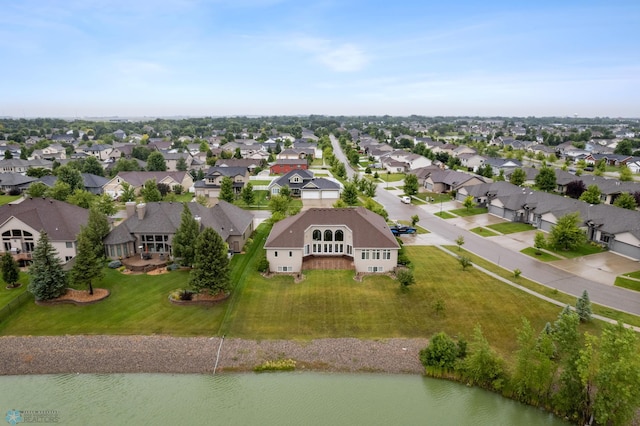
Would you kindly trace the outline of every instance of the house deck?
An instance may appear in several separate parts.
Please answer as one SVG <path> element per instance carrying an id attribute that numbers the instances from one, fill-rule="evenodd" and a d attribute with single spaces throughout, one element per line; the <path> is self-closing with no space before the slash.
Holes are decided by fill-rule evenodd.
<path id="1" fill-rule="evenodd" d="M 128 269 L 132 271 L 148 271 L 162 267 L 167 265 L 168 259 L 168 255 L 161 253 L 144 253 L 140 254 L 136 254 L 122 260 L 123 265 Z"/>
<path id="2" fill-rule="evenodd" d="M 320 269 L 321 270 L 354 270 L 355 266 L 352 258 L 348 256 L 308 256 L 304 258 L 302 265 L 302 270 Z"/>

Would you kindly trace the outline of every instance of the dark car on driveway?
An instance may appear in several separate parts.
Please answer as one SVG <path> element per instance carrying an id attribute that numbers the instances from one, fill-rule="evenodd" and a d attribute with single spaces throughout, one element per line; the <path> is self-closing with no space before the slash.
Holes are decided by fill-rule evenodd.
<path id="1" fill-rule="evenodd" d="M 390 227 L 390 229 L 393 235 L 414 234 L 416 233 L 416 228 L 409 226 L 399 225 L 395 225 Z"/>

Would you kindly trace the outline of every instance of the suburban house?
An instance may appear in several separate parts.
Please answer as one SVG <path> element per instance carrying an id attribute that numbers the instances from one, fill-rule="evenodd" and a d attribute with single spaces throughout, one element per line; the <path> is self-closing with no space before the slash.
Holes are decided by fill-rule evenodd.
<path id="1" fill-rule="evenodd" d="M 281 177 L 272 181 L 268 188 L 270 194 L 275 195 L 279 194 L 281 188 L 285 186 L 290 187 L 292 197 L 301 197 L 302 199 L 329 200 L 336 200 L 340 197 L 341 189 L 341 185 L 334 181 L 324 178 L 315 178 L 312 172 L 308 170 L 294 170 Z"/>
<path id="2" fill-rule="evenodd" d="M 246 167 L 221 167 L 215 166 L 210 168 L 205 175 L 204 179 L 194 183 L 196 197 L 202 195 L 209 198 L 217 198 L 219 197 L 222 181 L 226 177 L 232 178 L 234 193 L 239 194 L 244 186 L 249 180 L 249 173 Z"/>
<path id="3" fill-rule="evenodd" d="M 399 245 L 382 216 L 361 207 L 335 209 L 313 208 L 275 223 L 264 245 L 271 272 L 281 272 L 298 273 L 305 269 L 354 269 L 358 273 L 380 273 L 393 271 L 397 264 Z"/>
<path id="4" fill-rule="evenodd" d="M 172 238 L 180 226 L 183 203 L 161 202 L 143 203 L 127 202 L 126 207 L 126 219 L 112 230 L 103 240 L 107 257 L 114 259 L 145 253 L 157 253 L 172 256 Z M 221 200 L 214 207 L 205 207 L 195 202 L 187 203 L 190 210 L 199 223 L 201 228 L 210 227 L 216 231 L 229 246 L 230 251 L 240 252 L 253 231 L 253 214 L 247 211 Z"/>
<path id="5" fill-rule="evenodd" d="M 414 170 L 422 167 L 426 167 L 432 164 L 431 160 L 423 156 L 402 150 L 396 150 L 381 156 L 380 160 L 383 166 L 389 171 L 395 172 L 393 170 L 389 170 L 389 167 L 395 167 L 394 162 L 398 162 L 403 164 L 403 171 Z"/>
<path id="6" fill-rule="evenodd" d="M 306 159 L 278 159 L 275 163 L 270 166 L 270 173 L 277 175 L 281 174 L 285 174 L 293 170 L 308 170 L 308 164 Z"/>
<path id="7" fill-rule="evenodd" d="M 19 158 L 15 158 L 11 159 L 4 159 L 0 160 L 0 172 L 26 173 L 27 170 L 31 168 L 45 168 L 51 170 L 53 167 L 53 162 L 48 160 L 37 159 L 31 160 L 23 160 Z"/>
<path id="8" fill-rule="evenodd" d="M 509 174 L 514 169 L 522 167 L 522 163 L 516 159 L 508 159 L 488 157 L 485 160 L 484 164 L 491 166 L 493 175 L 499 175 L 501 170 L 503 170 L 505 174 Z"/>
<path id="9" fill-rule="evenodd" d="M 468 186 L 477 185 L 485 182 L 484 178 L 480 176 L 458 171 L 446 169 L 448 170 L 434 170 L 429 175 L 424 178 L 424 187 L 427 191 L 437 193 L 445 193 L 457 190 L 464 186 Z"/>
<path id="10" fill-rule="evenodd" d="M 108 159 L 110 154 L 113 149 L 112 145 L 98 144 L 94 144 L 89 147 L 85 146 L 78 149 L 78 150 L 94 157 L 101 161 L 104 161 Z"/>
<path id="11" fill-rule="evenodd" d="M 215 166 L 220 167 L 245 167 L 251 175 L 256 169 L 262 165 L 262 160 L 250 159 L 243 159 L 232 158 L 230 159 L 218 159 L 215 164 Z"/>
<path id="12" fill-rule="evenodd" d="M 18 173 L 0 173 L 0 191 L 7 193 L 21 193 L 25 191 L 31 183 L 38 180 L 37 178 L 31 177 Z"/>
<path id="13" fill-rule="evenodd" d="M 182 158 L 185 160 L 186 166 L 187 169 L 191 169 L 192 164 L 194 160 L 193 156 L 187 152 L 178 153 L 180 152 L 160 151 L 162 154 L 165 160 L 167 171 L 178 171 L 177 167 L 179 159 Z"/>
<path id="14" fill-rule="evenodd" d="M 2 238 L 2 252 L 9 252 L 21 263 L 28 262 L 38 240 L 43 231 L 47 233 L 50 241 L 62 261 L 67 262 L 76 256 L 77 238 L 81 225 L 86 225 L 89 214 L 88 210 L 74 205 L 52 199 L 38 198 L 28 198 L 17 204 L 6 204 L 0 207 L 0 234 Z"/>
<path id="15" fill-rule="evenodd" d="M 462 153 L 456 157 L 459 158 L 462 166 L 463 167 L 470 171 L 476 172 L 479 168 L 483 166 L 485 162 L 485 157 L 474 153 Z"/>
<path id="16" fill-rule="evenodd" d="M 188 191 L 193 185 L 193 180 L 191 176 L 188 172 L 181 171 L 169 172 L 131 171 L 129 172 L 120 172 L 103 186 L 103 191 L 115 198 L 119 197 L 123 191 L 122 185 L 125 181 L 135 189 L 136 194 L 139 194 L 141 188 L 147 180 L 155 180 L 157 184 L 161 183 L 166 184 L 171 188 L 177 185 L 181 186 L 184 191 Z"/>
<path id="17" fill-rule="evenodd" d="M 86 173 L 81 173 L 85 190 L 93 194 L 98 195 L 102 194 L 104 186 L 110 181 L 109 179 L 104 177 L 92 174 Z M 57 176 L 51 175 L 46 175 L 39 179 L 42 182 L 46 185 L 50 187 L 54 186 L 57 180 Z"/>

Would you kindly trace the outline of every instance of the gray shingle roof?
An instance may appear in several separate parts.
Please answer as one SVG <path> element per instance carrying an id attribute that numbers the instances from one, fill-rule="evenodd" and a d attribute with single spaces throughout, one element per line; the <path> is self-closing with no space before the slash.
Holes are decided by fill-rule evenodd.
<path id="1" fill-rule="evenodd" d="M 304 247 L 304 231 L 311 225 L 346 225 L 353 233 L 353 248 L 398 248 L 399 246 L 382 216 L 376 214 L 362 207 L 337 209 L 317 208 L 310 209 L 280 221 L 275 224 L 265 244 L 265 248 L 281 248 Z"/>

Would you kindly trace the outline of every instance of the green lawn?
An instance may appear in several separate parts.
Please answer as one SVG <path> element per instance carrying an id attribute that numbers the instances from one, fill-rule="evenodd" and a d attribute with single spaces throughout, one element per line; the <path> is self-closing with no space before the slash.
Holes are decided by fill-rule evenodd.
<path id="1" fill-rule="evenodd" d="M 457 217 L 458 216 L 453 215 L 446 211 L 444 211 L 440 212 L 434 213 L 434 215 L 439 217 L 443 219 L 449 219 Z"/>
<path id="2" fill-rule="evenodd" d="M 506 222 L 502 223 L 488 225 L 487 228 L 490 228 L 502 234 L 508 234 L 522 232 L 537 229 L 529 224 L 524 223 L 512 222 Z"/>
<path id="3" fill-rule="evenodd" d="M 568 259 L 579 257 L 602 252 L 605 251 L 601 246 L 597 245 L 593 245 L 589 243 L 586 243 L 581 246 L 573 250 L 557 250 L 551 247 L 546 247 L 546 249 Z"/>
<path id="4" fill-rule="evenodd" d="M 22 197 L 22 195 L 0 195 L 0 205 L 2 205 L 10 203 Z"/>
<path id="5" fill-rule="evenodd" d="M 194 195 L 194 194 L 187 192 L 181 194 L 176 196 L 176 202 L 189 202 L 193 201 Z"/>
<path id="6" fill-rule="evenodd" d="M 379 179 L 383 181 L 384 183 L 391 182 L 396 182 L 400 181 L 404 179 L 405 175 L 404 173 L 394 173 L 388 174 L 385 172 L 379 172 Z"/>
<path id="7" fill-rule="evenodd" d="M 553 321 L 561 309 L 507 286 L 472 268 L 462 271 L 456 259 L 433 247 L 407 247 L 406 251 L 415 266 L 416 284 L 405 292 L 401 291 L 397 282 L 385 276 L 368 276 L 361 283 L 353 280 L 353 271 L 306 271 L 304 281 L 295 284 L 291 276 L 277 276 L 265 278 L 256 273 L 250 273 L 228 326 L 228 334 L 235 337 L 281 339 L 302 339 L 328 337 L 384 338 L 389 337 L 426 337 L 443 330 L 452 335 L 465 335 L 468 339 L 475 324 L 481 324 L 485 335 L 494 346 L 507 356 L 515 350 L 515 328 L 520 326 L 520 317 L 525 315 L 536 329 L 541 329 L 547 321 Z M 444 313 L 439 316 L 433 308 L 433 302 L 442 299 L 446 306 Z"/>
<path id="8" fill-rule="evenodd" d="M 21 272 L 20 275 L 19 281 L 22 285 L 21 287 L 13 289 L 6 289 L 6 283 L 0 278 L 0 309 L 1 309 L 13 300 L 26 291 L 28 283 L 28 278 L 27 274 Z"/>
<path id="9" fill-rule="evenodd" d="M 616 286 L 625 288 L 636 291 L 640 291 L 640 281 L 633 280 L 625 278 L 621 276 L 617 276 L 614 285 Z"/>
<path id="10" fill-rule="evenodd" d="M 436 204 L 442 202 L 447 202 L 452 200 L 450 194 L 435 193 L 429 192 L 419 192 L 415 196 L 427 202 L 427 201 L 433 204 Z M 433 201 L 430 200 L 433 199 Z"/>
<path id="11" fill-rule="evenodd" d="M 469 216 L 483 214 L 489 213 L 487 208 L 475 207 L 473 207 L 469 209 L 465 208 L 450 210 L 450 212 L 458 216 L 464 217 Z"/>
<path id="12" fill-rule="evenodd" d="M 486 237 L 496 236 L 500 234 L 495 232 L 490 229 L 480 226 L 482 227 L 476 227 L 469 230 L 481 236 Z"/>
<path id="13" fill-rule="evenodd" d="M 266 190 L 254 190 L 254 202 L 251 206 L 247 206 L 241 198 L 239 198 L 234 201 L 234 205 L 242 208 L 253 209 L 267 209 L 269 202 L 268 197 L 270 192 Z"/>
<path id="14" fill-rule="evenodd" d="M 273 181 L 271 180 L 251 180 L 250 182 L 254 187 L 258 185 L 263 185 L 267 186 Z"/>
<path id="15" fill-rule="evenodd" d="M 540 251 L 538 255 L 538 251 L 533 247 L 529 247 L 519 251 L 522 253 L 532 257 L 543 262 L 547 262 L 552 261 L 561 260 L 561 258 L 553 255 L 544 251 Z"/>
<path id="16" fill-rule="evenodd" d="M 575 306 L 577 297 L 558 291 L 557 289 L 545 286 L 536 282 L 529 280 L 522 276 L 517 279 L 514 279 L 513 271 L 505 269 L 462 248 L 464 255 L 470 258 L 472 262 L 502 277 L 513 281 L 522 286 L 563 303 Z M 596 304 L 592 304 L 592 310 L 594 314 L 600 315 L 632 325 L 640 327 L 640 317 Z M 450 251 L 457 253 L 458 247 L 454 245 L 446 246 Z"/>
<path id="17" fill-rule="evenodd" d="M 628 277 L 639 279 L 640 279 L 640 271 L 636 271 L 634 272 L 623 274 L 623 276 Z"/>
<path id="18" fill-rule="evenodd" d="M 53 335 L 76 334 L 167 334 L 184 336 L 211 335 L 216 333 L 225 310 L 226 303 L 210 307 L 200 306 L 174 306 L 168 300 L 169 293 L 178 288 L 183 288 L 187 286 L 188 271 L 174 271 L 167 274 L 151 276 L 147 275 L 125 275 L 115 270 L 105 268 L 105 277 L 93 286 L 110 289 L 111 294 L 108 298 L 96 304 L 83 306 L 68 305 L 48 306 L 39 306 L 34 303 L 27 303 L 15 314 L 0 324 L 0 335 Z"/>
<path id="19" fill-rule="evenodd" d="M 323 159 L 321 158 L 314 158 L 311 163 L 310 166 L 315 167 L 319 167 L 323 166 Z"/>

